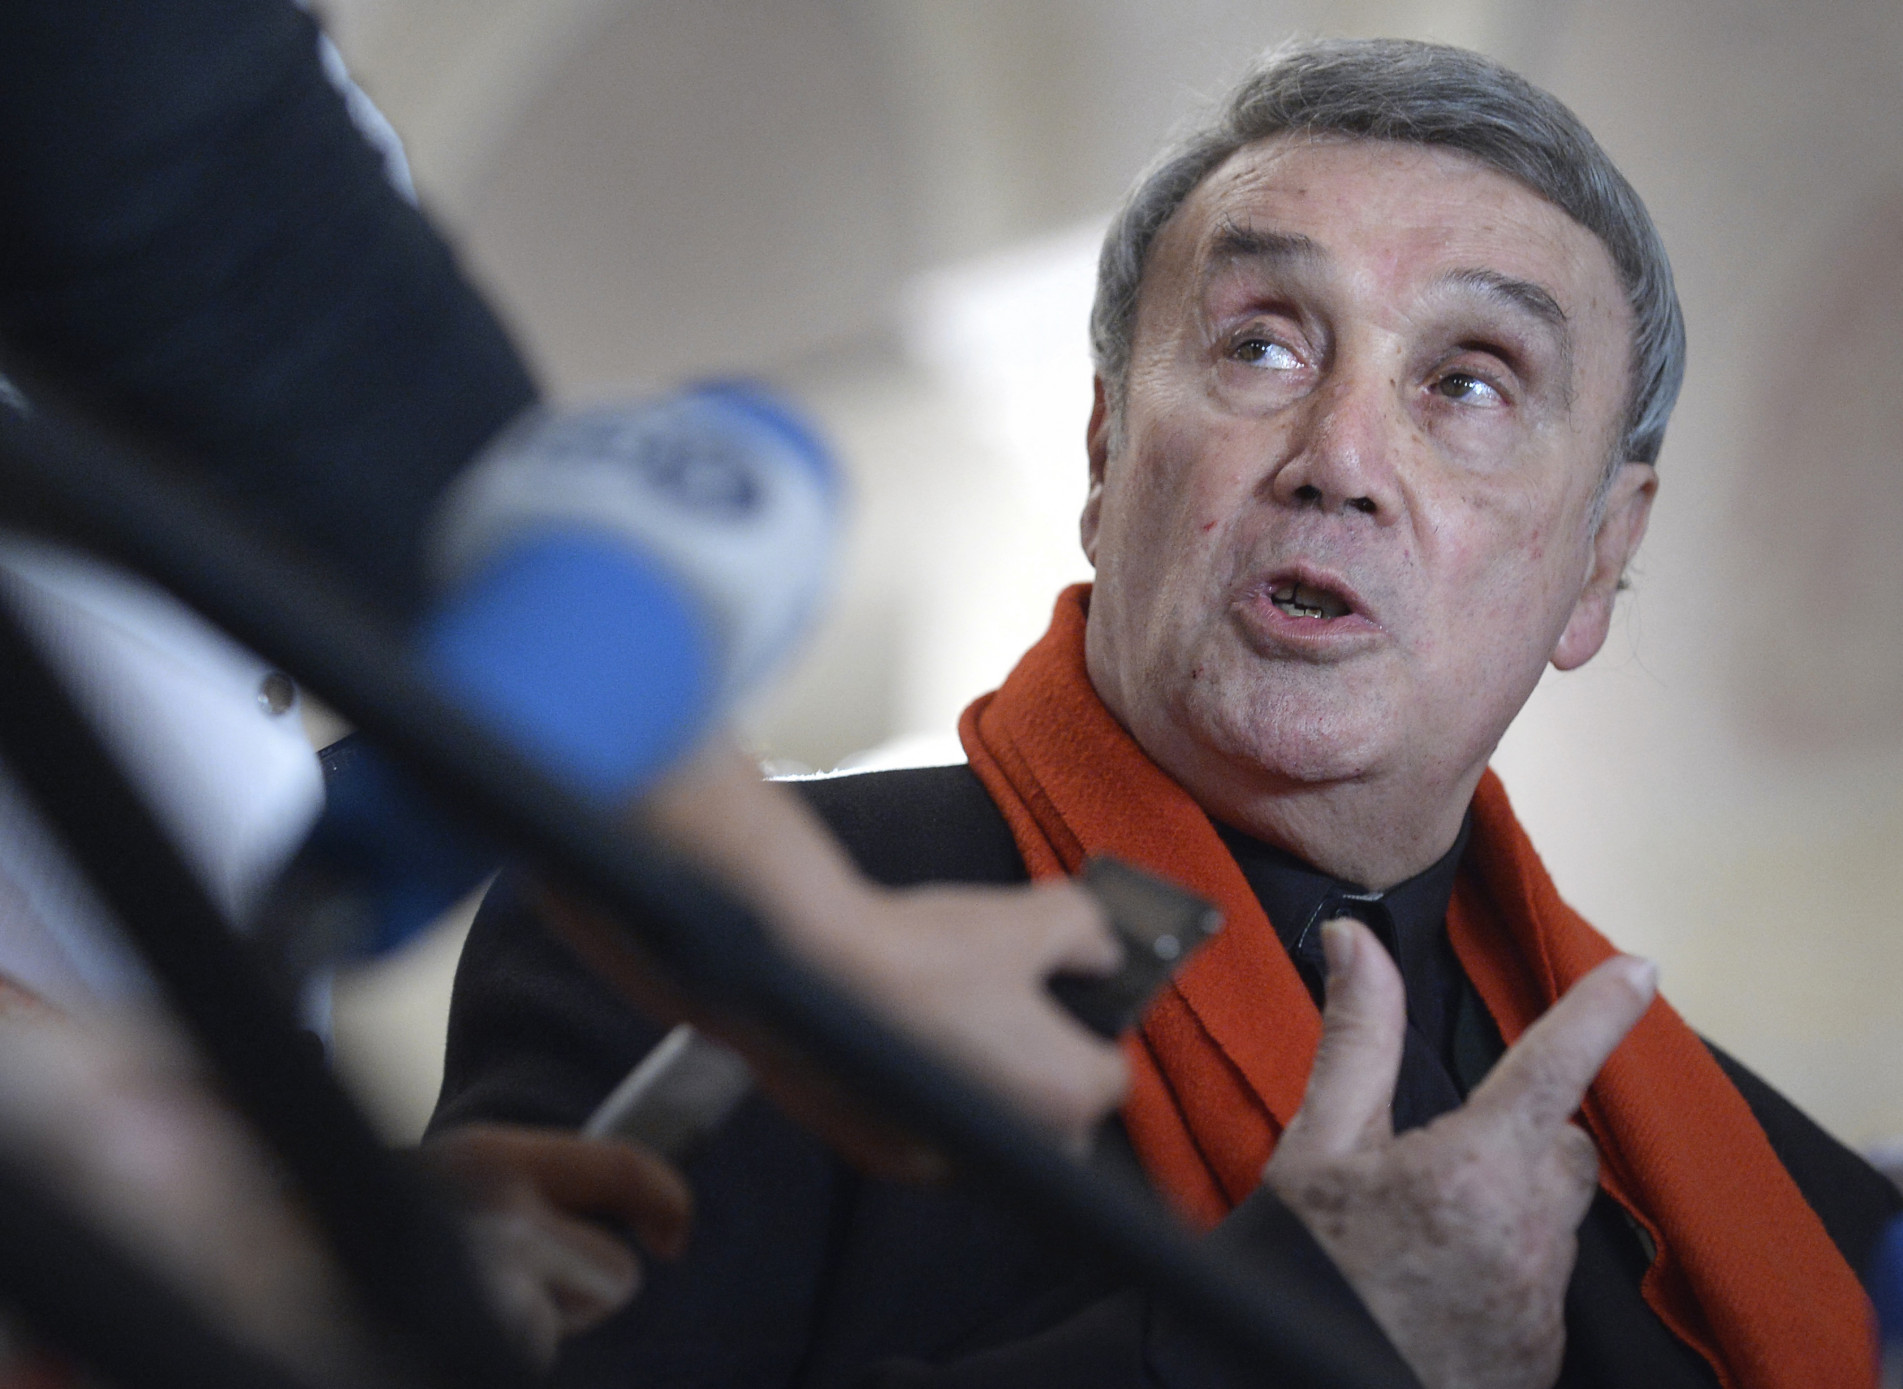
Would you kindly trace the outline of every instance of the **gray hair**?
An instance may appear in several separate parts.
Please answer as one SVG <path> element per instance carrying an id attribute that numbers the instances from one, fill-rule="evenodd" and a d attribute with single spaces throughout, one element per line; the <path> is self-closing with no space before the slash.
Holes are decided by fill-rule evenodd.
<path id="1" fill-rule="evenodd" d="M 1091 319 L 1092 353 L 1115 410 L 1120 411 L 1129 366 L 1142 273 L 1154 238 L 1203 179 L 1243 146 L 1281 134 L 1330 134 L 1452 148 L 1510 177 L 1564 211 L 1605 244 L 1626 292 L 1634 320 L 1629 392 L 1616 461 L 1655 462 L 1684 373 L 1685 332 L 1669 261 L 1656 228 L 1637 194 L 1576 116 L 1555 98 L 1486 57 L 1461 49 L 1413 40 L 1305 40 L 1273 49 L 1259 60 L 1213 117 L 1167 150 L 1135 187 L 1105 237 Z"/>

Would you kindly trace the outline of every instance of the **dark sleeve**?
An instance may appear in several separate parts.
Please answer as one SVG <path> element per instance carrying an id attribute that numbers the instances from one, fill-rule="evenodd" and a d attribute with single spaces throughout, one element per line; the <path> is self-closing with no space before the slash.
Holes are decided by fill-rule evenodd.
<path id="1" fill-rule="evenodd" d="M 1127 1389 L 1246 1389 L 1250 1386 L 1302 1389 L 1313 1381 L 1281 1367 L 1249 1364 L 1216 1344 L 1145 1293 L 1126 1288 L 1103 1295 L 1052 1326 L 936 1366 L 895 1361 L 878 1367 L 864 1380 L 867 1389 Z M 1237 1208 L 1210 1239 L 1268 1276 L 1299 1286 L 1316 1309 L 1349 1328 L 1342 1347 L 1361 1371 L 1352 1381 L 1369 1389 L 1418 1389 L 1418 1382 L 1355 1293 L 1292 1211 L 1264 1187 Z"/>
<path id="2" fill-rule="evenodd" d="M 418 538 L 435 496 L 452 472 L 536 395 L 524 363 L 439 236 L 393 189 L 319 66 L 314 22 L 288 0 L 172 0 L 150 5 L 103 0 L 19 0 L 0 18 L 0 345 L 35 382 L 163 446 L 270 529 L 305 542 L 373 597 L 412 610 L 422 595 Z"/>
<path id="3" fill-rule="evenodd" d="M 1847 1262 L 1868 1285 L 1877 1243 L 1890 1222 L 1903 1212 L 1903 1193 L 1857 1154 L 1830 1136 L 1762 1079 L 1708 1040 L 1706 1046 L 1747 1102 L 1775 1152 Z"/>

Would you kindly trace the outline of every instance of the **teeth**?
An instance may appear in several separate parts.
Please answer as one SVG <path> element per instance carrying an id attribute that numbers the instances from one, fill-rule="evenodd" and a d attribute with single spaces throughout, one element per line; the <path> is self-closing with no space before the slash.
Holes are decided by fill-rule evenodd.
<path id="1" fill-rule="evenodd" d="M 1349 606 L 1336 595 L 1325 590 L 1295 583 L 1279 585 L 1271 594 L 1272 600 L 1279 609 L 1294 617 L 1314 619 L 1338 618 L 1348 614 Z"/>

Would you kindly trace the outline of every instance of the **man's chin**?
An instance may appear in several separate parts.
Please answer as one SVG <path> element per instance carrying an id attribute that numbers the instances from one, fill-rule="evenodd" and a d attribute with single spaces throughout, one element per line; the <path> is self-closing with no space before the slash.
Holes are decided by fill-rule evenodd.
<path id="1" fill-rule="evenodd" d="M 1198 708 L 1201 701 L 1192 700 L 1186 724 L 1194 741 L 1249 781 L 1286 783 L 1293 787 L 1362 779 L 1379 764 L 1382 743 L 1391 723 L 1380 716 L 1372 701 L 1341 708 L 1332 702 L 1279 696 L 1240 703 L 1223 700 Z"/>
<path id="2" fill-rule="evenodd" d="M 1223 749 L 1228 758 L 1242 773 L 1257 781 L 1285 784 L 1291 787 L 1310 786 L 1316 787 L 1358 780 L 1367 776 L 1375 760 L 1356 749 L 1344 748 L 1340 742 L 1294 738 L 1282 738 Z"/>

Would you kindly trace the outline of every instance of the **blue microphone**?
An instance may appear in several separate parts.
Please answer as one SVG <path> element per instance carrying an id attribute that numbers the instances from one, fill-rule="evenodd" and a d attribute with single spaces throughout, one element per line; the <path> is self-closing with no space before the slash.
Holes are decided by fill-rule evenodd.
<path id="1" fill-rule="evenodd" d="M 418 632 L 419 656 L 449 694 L 575 791 L 603 804 L 623 804 L 650 786 L 774 668 L 810 622 L 827 586 L 843 491 L 829 450 L 787 407 L 754 386 L 719 383 L 638 405 L 565 413 L 531 412 L 486 449 L 456 483 L 439 514 L 434 553 L 443 597 Z M 259 935 L 293 976 L 400 947 L 479 884 L 500 860 L 499 852 L 437 805 L 355 734 L 322 753 L 327 809 L 260 914 Z"/>
<path id="2" fill-rule="evenodd" d="M 778 662 L 808 624 L 826 587 L 835 547 L 842 486 L 830 455 L 812 431 L 776 400 L 752 386 L 706 385 L 637 409 L 615 408 L 552 415 L 534 411 L 484 452 L 453 488 L 437 530 L 436 565 L 445 597 L 420 634 L 424 657 L 451 693 L 577 790 L 611 803 L 632 797 L 685 752 Z"/>

